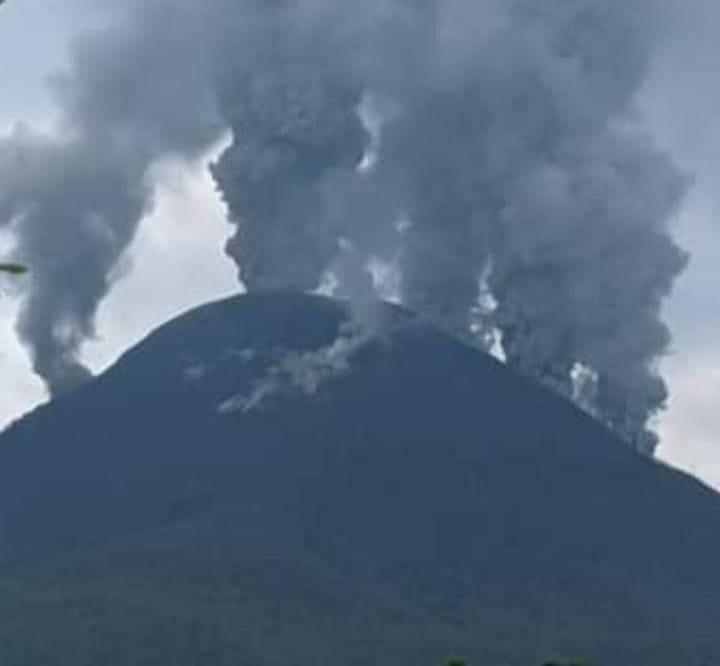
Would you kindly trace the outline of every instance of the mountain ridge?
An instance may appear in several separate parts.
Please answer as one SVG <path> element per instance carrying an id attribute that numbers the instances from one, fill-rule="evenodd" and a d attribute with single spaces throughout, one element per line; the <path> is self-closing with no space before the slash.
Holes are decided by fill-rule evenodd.
<path id="1" fill-rule="evenodd" d="M 710 592 L 720 551 L 720 497 L 688 475 L 638 455 L 572 405 L 512 372 L 500 363 L 395 307 L 381 307 L 379 334 L 338 348 L 338 337 L 355 340 L 347 305 L 320 297 L 278 292 L 240 296 L 197 308 L 153 332 L 89 386 L 36 411 L 0 435 L 0 585 L 10 591 L 0 603 L 0 617 L 21 617 L 0 630 L 0 660 L 13 666 L 50 664 L 57 653 L 83 664 L 217 663 L 290 664 L 434 664 L 451 652 L 466 654 L 473 664 L 532 664 L 554 654 L 587 654 L 603 665 L 699 663 L 720 654 L 720 606 Z M 260 403 L 248 403 L 246 397 L 262 386 L 269 386 Z M 240 395 L 230 411 L 219 408 Z M 147 637 L 161 628 L 151 648 Z"/>

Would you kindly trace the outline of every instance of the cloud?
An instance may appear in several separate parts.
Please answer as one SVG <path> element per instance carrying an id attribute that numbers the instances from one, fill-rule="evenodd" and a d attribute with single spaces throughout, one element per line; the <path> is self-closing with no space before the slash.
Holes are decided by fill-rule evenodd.
<path id="1" fill-rule="evenodd" d="M 708 352 L 672 357 L 664 365 L 674 389 L 670 400 L 668 412 L 660 424 L 661 444 L 658 456 L 698 475 L 716 487 L 720 487 L 720 463 L 717 457 L 718 432 L 720 432 L 720 416 L 717 409 L 717 398 L 720 393 L 720 353 Z"/>

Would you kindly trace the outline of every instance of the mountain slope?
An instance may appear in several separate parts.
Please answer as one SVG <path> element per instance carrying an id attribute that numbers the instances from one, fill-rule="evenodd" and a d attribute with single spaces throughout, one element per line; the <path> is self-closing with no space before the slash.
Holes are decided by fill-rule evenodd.
<path id="1" fill-rule="evenodd" d="M 462 652 L 475 664 L 532 664 L 549 655 L 587 653 L 605 665 L 714 663 L 720 656 L 720 602 L 713 593 L 720 550 L 720 503 L 716 495 L 693 479 L 637 455 L 571 405 L 523 380 L 489 357 L 463 345 L 390 306 L 382 310 L 376 333 L 368 338 L 347 328 L 342 305 L 323 298 L 278 293 L 240 297 L 200 308 L 159 329 L 91 385 L 26 417 L 0 437 L 0 662 L 11 665 L 72 664 L 379 664 L 431 665 L 450 652 Z"/>

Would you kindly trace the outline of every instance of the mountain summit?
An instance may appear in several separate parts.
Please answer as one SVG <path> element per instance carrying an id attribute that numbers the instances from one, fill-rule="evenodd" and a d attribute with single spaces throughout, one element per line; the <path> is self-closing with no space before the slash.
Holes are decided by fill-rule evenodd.
<path id="1" fill-rule="evenodd" d="M 465 655 L 472 666 L 531 666 L 552 655 L 589 655 L 601 666 L 711 664 L 720 659 L 720 601 L 714 589 L 720 557 L 720 498 L 696 480 L 635 453 L 570 404 L 518 376 L 492 358 L 436 330 L 399 308 L 381 306 L 367 326 L 356 325 L 343 304 L 321 297 L 270 293 L 244 296 L 201 307 L 160 328 L 88 386 L 35 411 L 0 435 L 0 662 L 5 666 L 133 664 L 292 666 L 375 665 L 432 666 L 451 653 Z"/>

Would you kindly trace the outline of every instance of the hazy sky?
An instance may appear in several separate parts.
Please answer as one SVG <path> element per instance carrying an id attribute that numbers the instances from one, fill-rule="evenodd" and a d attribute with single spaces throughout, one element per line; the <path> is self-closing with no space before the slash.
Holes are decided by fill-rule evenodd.
<path id="1" fill-rule="evenodd" d="M 720 265 L 714 256 L 720 251 L 720 226 L 715 221 L 720 199 L 715 185 L 720 169 L 720 122 L 715 111 L 720 100 L 719 57 L 714 54 L 714 10 L 711 2 L 675 0 L 682 9 L 675 39 L 661 56 L 641 103 L 649 125 L 678 162 L 696 178 L 694 187 L 677 222 L 679 240 L 692 254 L 692 264 L 679 282 L 666 313 L 675 337 L 672 354 L 663 365 L 671 390 L 670 410 L 661 418 L 661 456 L 720 487 L 720 450 L 714 443 L 720 439 L 720 350 L 716 344 L 720 323 L 720 297 L 715 293 L 720 282 Z M 97 339 L 85 348 L 85 358 L 96 370 L 103 367 L 155 326 L 188 307 L 238 290 L 234 265 L 223 256 L 222 247 L 229 230 L 224 220 L 224 212 L 202 162 L 190 168 L 170 163 L 157 170 L 158 202 L 152 214 L 146 219 L 119 274 L 117 284 L 100 310 Z M 54 107 L 47 83 L 48 76 L 62 66 L 70 35 L 102 19 L 96 9 L 100 3 L 87 0 L 9 0 L 0 10 L 0 128 L 5 130 L 17 122 L 52 127 Z M 0 303 L 0 425 L 43 399 L 43 392 L 13 334 L 12 324 L 16 303 L 6 296 Z M 12 241 L 0 237 L 0 252 Z"/>

